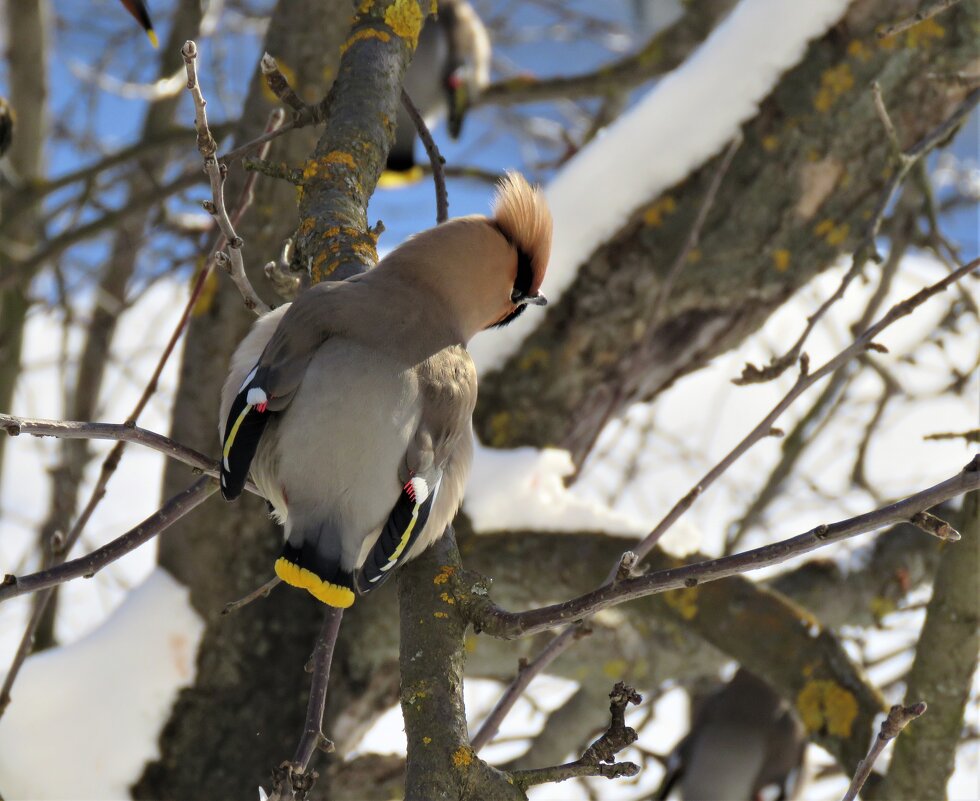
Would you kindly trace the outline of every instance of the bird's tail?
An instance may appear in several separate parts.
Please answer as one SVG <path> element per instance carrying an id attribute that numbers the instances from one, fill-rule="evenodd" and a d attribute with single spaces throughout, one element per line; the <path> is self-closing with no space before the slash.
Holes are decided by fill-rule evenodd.
<path id="1" fill-rule="evenodd" d="M 339 550 L 331 547 L 336 540 L 326 532 L 318 529 L 299 536 L 294 531 L 284 545 L 282 553 L 275 563 L 275 571 L 278 577 L 291 586 L 305 589 L 319 601 L 332 607 L 346 608 L 352 605 L 355 598 L 353 573 L 341 569 Z"/>

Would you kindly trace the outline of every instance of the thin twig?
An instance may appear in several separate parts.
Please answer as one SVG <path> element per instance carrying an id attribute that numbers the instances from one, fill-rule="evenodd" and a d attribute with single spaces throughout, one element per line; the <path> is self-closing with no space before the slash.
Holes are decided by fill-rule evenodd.
<path id="1" fill-rule="evenodd" d="M 862 271 L 868 259 L 880 261 L 875 242 L 885 213 L 908 172 L 915 163 L 948 137 L 951 132 L 960 125 L 980 99 L 980 90 L 972 91 L 947 120 L 927 134 L 909 149 L 899 153 L 897 166 L 890 180 L 880 195 L 879 200 L 860 243 L 854 252 L 851 265 L 835 292 L 810 316 L 800 337 L 788 351 L 762 368 L 752 364 L 746 365 L 740 377 L 733 381 L 740 385 L 769 381 L 779 376 L 799 359 L 804 344 L 812 331 L 830 307 L 842 298 L 850 284 Z M 882 122 L 890 139 L 894 132 L 893 126 L 884 123 L 888 119 L 886 111 Z M 873 97 L 879 96 L 880 91 L 875 83 L 872 87 Z M 879 114 L 885 109 L 882 102 Z M 880 106 L 876 99 L 876 109 Z"/>
<path id="2" fill-rule="evenodd" d="M 908 315 L 924 302 L 980 267 L 980 259 L 975 259 L 934 284 L 896 304 L 881 318 L 862 333 L 847 347 L 815 371 L 803 370 L 792 387 L 761 422 L 706 474 L 689 491 L 633 550 L 642 559 L 650 552 L 660 538 L 694 502 L 698 496 L 726 472 L 729 467 L 756 443 L 767 437 L 776 421 L 802 393 L 825 376 L 837 370 L 852 359 L 864 353 L 877 336 L 894 322 Z"/>
<path id="3" fill-rule="evenodd" d="M 477 753 L 490 742 L 497 733 L 501 724 L 534 678 L 540 674 L 578 639 L 591 633 L 578 622 L 567 628 L 544 648 L 531 663 L 522 662 L 515 678 L 498 701 L 471 741 L 471 746 Z"/>
<path id="4" fill-rule="evenodd" d="M 403 87 L 401 91 L 401 102 L 412 120 L 422 142 L 430 162 L 435 187 L 437 210 L 436 223 L 440 224 L 448 219 L 448 199 L 445 181 L 444 161 L 423 118 Z"/>
<path id="5" fill-rule="evenodd" d="M 0 429 L 12 436 L 27 434 L 37 437 L 54 437 L 64 439 L 88 439 L 116 441 L 139 444 L 185 464 L 208 476 L 218 478 L 219 467 L 216 461 L 166 436 L 134 425 L 37 419 L 0 414 Z M 250 482 L 245 487 L 255 494 L 260 494 L 255 485 Z"/>
<path id="6" fill-rule="evenodd" d="M 692 251 L 697 247 L 703 227 L 714 202 L 723 180 L 736 153 L 744 140 L 740 130 L 730 143 L 716 169 L 687 238 L 669 270 L 660 288 L 650 315 L 649 328 L 651 328 L 659 321 L 674 284 L 685 266 Z"/>
<path id="7" fill-rule="evenodd" d="M 312 679 L 304 730 L 292 761 L 283 763 L 274 773 L 275 781 L 273 792 L 268 801 L 285 801 L 298 794 L 301 799 L 312 787 L 318 775 L 316 771 L 309 770 L 313 755 L 318 749 L 328 753 L 334 751 L 334 744 L 322 733 L 322 723 L 326 700 L 333 654 L 342 621 L 343 609 L 325 606 L 323 622 L 315 643 L 311 667 Z"/>
<path id="8" fill-rule="evenodd" d="M 242 253 L 243 240 L 237 234 L 228 213 L 224 199 L 224 185 L 227 169 L 215 157 L 217 146 L 208 126 L 205 100 L 198 81 L 196 68 L 197 46 L 192 40 L 188 40 L 181 50 L 187 76 L 187 88 L 194 99 L 198 149 L 203 158 L 205 171 L 211 184 L 212 200 L 204 203 L 204 208 L 212 215 L 228 242 L 229 274 L 241 294 L 247 308 L 259 315 L 270 312 L 270 308 L 256 293 L 246 274 Z"/>
<path id="9" fill-rule="evenodd" d="M 514 784 L 524 790 L 531 786 L 547 783 L 555 783 L 578 777 L 596 776 L 612 779 L 635 776 L 640 770 L 639 766 L 631 762 L 616 763 L 615 758 L 618 753 L 634 743 L 638 736 L 634 729 L 625 725 L 625 710 L 631 704 L 639 704 L 643 698 L 632 688 L 619 681 L 610 694 L 610 706 L 611 722 L 606 732 L 590 746 L 579 760 L 559 766 L 517 771 L 511 774 Z"/>
<path id="10" fill-rule="evenodd" d="M 308 106 L 296 93 L 290 85 L 288 80 L 279 68 L 275 58 L 267 52 L 260 58 L 260 70 L 270 91 L 283 102 L 299 114 L 308 113 Z"/>
<path id="11" fill-rule="evenodd" d="M 877 32 L 878 39 L 883 39 L 905 31 L 932 17 L 937 15 L 958 4 L 961 0 L 939 0 L 925 6 L 910 16 L 892 24 Z"/>
<path id="12" fill-rule="evenodd" d="M 203 502 L 218 489 L 218 483 L 208 476 L 202 476 L 188 487 L 170 499 L 156 512 L 130 531 L 80 558 L 67 561 L 39 572 L 20 577 L 8 573 L 0 584 L 0 602 L 57 585 L 82 576 L 90 578 L 106 566 L 132 551 L 162 532 Z"/>
<path id="13" fill-rule="evenodd" d="M 882 722 L 880 730 L 873 743 L 866 758 L 860 762 L 850 785 L 841 801 L 854 801 L 868 778 L 875 762 L 890 740 L 896 738 L 911 721 L 921 716 L 927 710 L 926 702 L 919 702 L 910 706 L 896 705 L 892 706 L 887 718 Z"/>
<path id="14" fill-rule="evenodd" d="M 268 597 L 272 590 L 281 583 L 281 579 L 277 575 L 248 594 L 237 600 L 226 604 L 221 611 L 221 615 L 227 615 L 247 605 L 260 598 Z"/>
<path id="15" fill-rule="evenodd" d="M 951 499 L 980 488 L 980 454 L 956 476 L 897 502 L 867 513 L 830 524 L 823 524 L 794 537 L 734 555 L 654 572 L 613 585 L 606 584 L 590 592 L 563 602 L 518 613 L 505 611 L 485 596 L 461 596 L 459 600 L 466 607 L 469 618 L 481 631 L 497 637 L 510 638 L 531 635 L 578 620 L 624 602 L 675 589 L 685 588 L 781 563 L 826 546 L 898 522 L 908 522 L 917 514 Z"/>

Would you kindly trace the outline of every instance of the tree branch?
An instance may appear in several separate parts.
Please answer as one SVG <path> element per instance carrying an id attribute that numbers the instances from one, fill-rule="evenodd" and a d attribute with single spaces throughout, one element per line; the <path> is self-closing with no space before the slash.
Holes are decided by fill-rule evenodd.
<path id="1" fill-rule="evenodd" d="M 8 573 L 0 584 L 0 602 L 57 585 L 78 577 L 90 578 L 107 565 L 117 560 L 159 534 L 179 519 L 202 503 L 218 489 L 218 483 L 208 476 L 202 476 L 182 492 L 171 498 L 156 512 L 130 531 L 82 557 L 64 562 L 46 570 L 20 577 Z"/>
<path id="2" fill-rule="evenodd" d="M 896 705 L 892 706 L 887 718 L 882 722 L 880 730 L 873 743 L 867 757 L 860 763 L 848 789 L 843 797 L 842 801 L 854 801 L 870 775 L 873 765 L 890 740 L 896 738 L 909 723 L 923 714 L 928 706 L 922 701 L 909 706 Z"/>
<path id="3" fill-rule="evenodd" d="M 639 704 L 643 698 L 632 688 L 619 681 L 610 694 L 610 706 L 611 722 L 606 732 L 590 746 L 579 760 L 553 767 L 516 771 L 512 775 L 515 784 L 524 789 L 538 784 L 559 782 L 578 777 L 599 776 L 611 779 L 635 776 L 640 770 L 639 766 L 631 762 L 616 763 L 615 755 L 636 741 L 638 735 L 633 729 L 625 725 L 625 710 L 629 704 Z"/>
<path id="4" fill-rule="evenodd" d="M 485 596 L 463 595 L 458 599 L 476 628 L 492 636 L 508 638 L 531 635 L 575 620 L 629 600 L 684 587 L 693 587 L 706 582 L 780 563 L 825 546 L 897 522 L 910 520 L 915 514 L 980 487 L 980 455 L 956 476 L 898 502 L 860 516 L 818 527 L 792 538 L 735 555 L 651 573 L 641 577 L 622 581 L 615 586 L 605 585 L 594 591 L 561 603 L 518 613 L 503 611 Z"/>

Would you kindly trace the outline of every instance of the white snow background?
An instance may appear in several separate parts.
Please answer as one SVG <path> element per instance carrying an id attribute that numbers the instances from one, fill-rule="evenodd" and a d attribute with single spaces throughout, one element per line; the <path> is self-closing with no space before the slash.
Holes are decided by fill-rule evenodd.
<path id="1" fill-rule="evenodd" d="M 0 722 L 0 788 L 8 798 L 122 798 L 154 753 L 156 738 L 177 689 L 193 679 L 193 653 L 202 628 L 181 589 L 154 567 L 155 545 L 150 544 L 104 570 L 92 581 L 77 580 L 63 588 L 57 635 L 65 645 L 30 659 L 14 687 L 12 707 Z M 837 287 L 842 267 L 818 277 L 739 349 L 680 381 L 653 404 L 638 406 L 607 428 L 578 481 L 564 489 L 570 461 L 560 450 L 496 452 L 480 448 L 465 506 L 479 532 L 522 527 L 569 531 L 587 527 L 640 536 L 763 416 L 795 379 L 791 374 L 769 384 L 738 388 L 729 383 L 746 361 L 762 363 L 796 339 L 806 316 Z M 806 42 L 836 20 L 848 2 L 745 0 L 697 53 L 567 166 L 546 190 L 556 217 L 556 243 L 545 291 L 556 298 L 571 281 L 578 261 L 613 231 L 618 220 L 718 152 L 786 68 L 799 58 Z M 924 434 L 975 427 L 980 383 L 975 373 L 963 398 L 938 394 L 927 402 L 896 399 L 889 407 L 867 459 L 868 479 L 883 493 L 897 497 L 917 491 L 954 474 L 973 454 L 961 441 L 925 442 Z M 874 500 L 849 486 L 850 460 L 880 391 L 872 374 L 859 379 L 851 391 L 859 402 L 834 420 L 802 461 L 786 495 L 770 510 L 771 531 L 752 533 L 745 548 L 871 509 Z M 123 317 L 99 419 L 119 422 L 129 413 L 178 315 L 186 289 L 161 280 Z M 8 441 L 8 466 L 0 492 L 0 570 L 21 573 L 35 568 L 34 540 L 48 503 L 47 469 L 55 463 L 56 443 L 24 436 Z M 779 456 L 778 440 L 763 441 L 696 504 L 673 535 L 676 545 L 719 553 L 726 523 L 737 518 Z M 27 370 L 19 385 L 11 413 L 54 418 L 62 415 L 63 364 L 72 364 L 81 340 L 76 328 L 62 353 L 57 311 L 38 308 L 30 319 L 26 349 Z M 962 331 L 912 363 L 900 357 L 938 322 L 943 300 L 936 299 L 880 337 L 891 353 L 882 357 L 904 385 L 920 393 L 943 387 L 951 363 L 968 372 L 975 357 L 975 332 Z M 90 550 L 125 531 L 157 509 L 163 457 L 132 445 L 74 555 Z M 875 284 L 856 284 L 814 333 L 806 348 L 815 366 L 837 353 Z M 686 721 L 678 691 L 661 698 L 655 723 L 643 731 L 640 744 L 663 753 L 682 735 Z M 945 274 L 945 268 L 927 256 L 905 258 L 888 303 L 901 299 Z M 516 326 L 476 338 L 473 350 L 482 367 L 499 364 L 529 330 Z M 27 617 L 27 600 L 0 604 L 0 665 L 8 665 Z M 949 793 L 953 799 L 978 798 L 977 745 L 963 746 Z M 166 432 L 175 380 L 175 359 L 140 424 Z M 496 699 L 499 686 L 473 681 L 466 688 L 473 732 Z M 396 709 L 354 751 L 404 749 L 391 734 L 402 728 Z M 543 724 L 544 714 L 525 702 L 507 721 L 501 735 L 528 736 Z M 575 685 L 543 676 L 531 689 L 545 709 L 557 707 Z M 895 615 L 897 633 L 882 637 L 914 641 L 922 614 Z M 581 788 L 572 783 L 532 790 L 532 798 L 585 798 Z M 483 755 L 503 760 L 525 747 L 520 742 L 491 746 Z M 84 498 L 111 443 L 92 443 L 98 455 L 88 472 Z M 844 564 L 871 539 L 866 535 L 834 551 Z M 597 790 L 609 800 L 638 792 L 603 780 Z M 787 430 L 820 389 L 818 385 L 780 422 Z M 823 782 L 813 799 L 840 797 L 841 780 Z M 630 159 L 640 143 L 649 152 L 671 153 L 670 160 Z M 635 456 L 639 474 L 622 489 L 622 476 Z M 639 786 L 653 788 L 660 777 L 649 769 Z M 899 674 L 905 665 L 889 664 L 879 680 Z M 712 125 L 702 116 L 710 83 Z M 779 38 L 764 33 L 777 17 L 782 27 Z M 737 88 L 724 89 L 719 82 L 737 72 Z M 612 181 L 612 195 L 591 190 Z M 533 314 L 519 321 L 531 327 Z"/>

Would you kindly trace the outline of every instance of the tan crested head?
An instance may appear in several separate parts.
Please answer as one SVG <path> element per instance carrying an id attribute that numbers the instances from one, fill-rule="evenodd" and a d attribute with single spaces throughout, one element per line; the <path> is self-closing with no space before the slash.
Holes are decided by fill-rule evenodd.
<path id="1" fill-rule="evenodd" d="M 515 172 L 508 172 L 499 184 L 493 205 L 494 221 L 501 232 L 518 252 L 518 272 L 514 290 L 522 298 L 533 298 L 538 296 L 550 256 L 552 235 L 552 217 L 542 190 L 538 187 L 532 187 L 523 176 Z M 520 274 L 523 261 L 530 269 L 530 283 Z"/>

